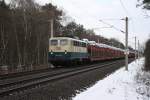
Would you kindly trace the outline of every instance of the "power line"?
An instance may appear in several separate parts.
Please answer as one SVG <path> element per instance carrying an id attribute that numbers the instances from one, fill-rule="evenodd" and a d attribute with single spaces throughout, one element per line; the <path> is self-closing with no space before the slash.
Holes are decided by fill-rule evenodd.
<path id="1" fill-rule="evenodd" d="M 104 18 L 102 19 L 101 17 L 101 20 L 105 20 L 118 21 L 122 19 L 116 18 Z"/>
<path id="2" fill-rule="evenodd" d="M 119 0 L 123 9 L 124 9 L 124 11 L 129 17 L 130 15 L 124 4 L 122 0 Z M 135 31 L 134 28 L 134 24 L 133 20 L 131 21 L 132 25 L 131 23 L 132 27 L 132 28 L 133 33 Z M 131 17 L 130 17 L 131 19 L 133 18 Z"/>
<path id="3" fill-rule="evenodd" d="M 111 27 L 96 27 L 91 29 L 96 30 L 109 28 L 113 28 Z"/>
<path id="4" fill-rule="evenodd" d="M 119 0 L 123 9 L 124 9 L 124 12 L 129 16 L 131 17 L 129 18 L 133 19 L 133 16 L 132 18 L 125 6 L 122 0 Z M 133 32 L 135 32 L 135 29 L 134 22 L 132 19 L 131 24 L 131 27 Z M 134 17 L 134 19 L 135 19 L 135 18 Z"/>
<path id="5" fill-rule="evenodd" d="M 108 25 L 110 27 L 100 27 L 103 28 L 112 28 L 120 32 L 125 34 L 126 33 L 122 30 L 116 27 L 115 26 L 103 21 L 102 19 L 98 20 L 104 24 Z M 135 36 L 133 34 L 135 33 L 131 33 L 130 32 L 129 37 L 131 37 Z M 123 19 L 114 19 L 117 20 L 125 20 Z M 95 28 L 93 29 L 97 29 L 99 28 Z M 106 20 L 108 19 L 103 19 Z M 128 38 L 130 39 L 132 38 Z"/>
<path id="6" fill-rule="evenodd" d="M 116 30 L 120 32 L 125 33 L 125 32 L 115 27 L 115 26 L 105 22 L 102 20 L 98 20 L 101 22 L 104 24 L 105 24 Z M 121 20 L 122 20 L 122 19 L 121 18 Z"/>
<path id="7" fill-rule="evenodd" d="M 121 4 L 122 7 L 127 15 L 129 15 L 128 11 L 124 5 L 125 4 L 121 1 L 123 0 L 119 0 Z"/>

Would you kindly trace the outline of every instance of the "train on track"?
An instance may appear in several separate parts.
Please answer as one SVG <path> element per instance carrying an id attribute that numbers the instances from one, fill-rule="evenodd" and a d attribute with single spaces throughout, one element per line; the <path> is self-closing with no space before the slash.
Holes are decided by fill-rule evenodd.
<path id="1" fill-rule="evenodd" d="M 117 59 L 124 58 L 125 54 L 125 50 L 111 46 L 105 44 L 99 43 L 94 42 L 96 41 L 89 41 L 86 39 L 80 40 L 72 38 L 66 37 L 53 37 L 55 38 L 50 38 L 49 43 L 49 51 L 48 58 L 49 62 L 53 64 L 54 65 L 61 65 L 75 63 L 82 63 L 98 61 L 102 61 L 106 60 Z M 134 57 L 135 55 L 135 53 L 130 51 L 129 52 L 128 56 L 130 57 Z"/>

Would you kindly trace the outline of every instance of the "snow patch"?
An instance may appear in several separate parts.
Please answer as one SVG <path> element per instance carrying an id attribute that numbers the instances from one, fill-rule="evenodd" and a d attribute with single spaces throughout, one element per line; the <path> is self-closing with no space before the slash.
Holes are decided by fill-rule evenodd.
<path id="1" fill-rule="evenodd" d="M 149 100 L 150 98 L 150 78 L 150 73 L 142 71 L 142 70 L 144 63 L 145 58 L 141 58 L 141 59 L 135 61 L 129 64 L 129 70 L 127 71 L 125 71 L 125 68 L 122 68 L 113 73 L 102 80 L 101 80 L 98 82 L 92 87 L 87 89 L 86 91 L 82 92 L 75 97 L 73 97 L 73 100 L 101 100 L 99 99 L 106 100 Z"/>

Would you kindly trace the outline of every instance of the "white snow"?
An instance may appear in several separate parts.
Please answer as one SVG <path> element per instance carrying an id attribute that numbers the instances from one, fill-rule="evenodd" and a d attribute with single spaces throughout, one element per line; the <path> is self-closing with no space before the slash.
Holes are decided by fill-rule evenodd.
<path id="1" fill-rule="evenodd" d="M 122 68 L 113 73 L 102 80 L 98 81 L 93 87 L 89 88 L 85 91 L 79 94 L 78 93 L 76 97 L 73 97 L 73 100 L 150 100 L 150 72 L 146 72 L 142 71 L 142 70 L 144 63 L 144 58 L 139 59 L 129 64 L 129 70 L 127 71 L 125 71 L 125 68 Z"/>

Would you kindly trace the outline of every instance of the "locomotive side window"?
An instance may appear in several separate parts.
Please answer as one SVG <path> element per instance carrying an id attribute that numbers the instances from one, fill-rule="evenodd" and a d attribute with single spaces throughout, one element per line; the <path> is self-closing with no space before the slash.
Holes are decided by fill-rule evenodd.
<path id="1" fill-rule="evenodd" d="M 86 47 L 86 43 L 82 43 L 82 47 Z"/>
<path id="2" fill-rule="evenodd" d="M 82 42 L 79 42 L 79 47 L 82 47 Z"/>
<path id="3" fill-rule="evenodd" d="M 63 46 L 68 44 L 68 41 L 66 39 L 62 39 L 61 41 L 60 39 L 60 45 L 64 45 Z"/>
<path id="4" fill-rule="evenodd" d="M 73 45 L 76 46 L 76 41 L 73 41 Z"/>
<path id="5" fill-rule="evenodd" d="M 77 41 L 73 41 L 73 45 L 76 46 L 82 47 L 86 47 L 86 43 Z"/>
<path id="6" fill-rule="evenodd" d="M 51 40 L 51 45 L 55 46 L 58 45 L 58 40 Z"/>
<path id="7" fill-rule="evenodd" d="M 79 46 L 79 42 L 77 41 L 73 41 L 73 45 L 75 46 Z"/>

